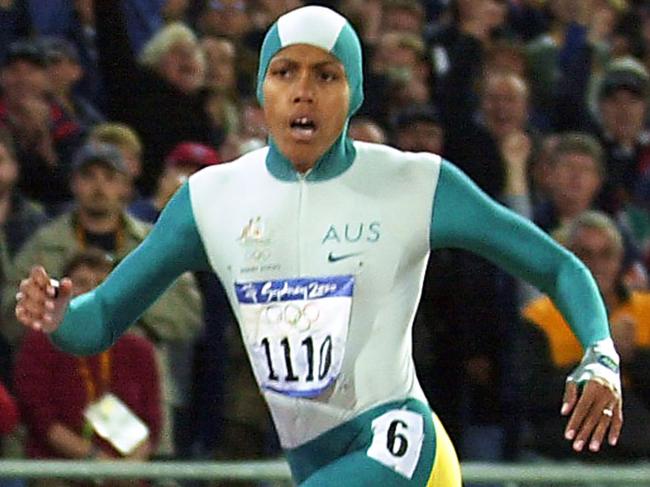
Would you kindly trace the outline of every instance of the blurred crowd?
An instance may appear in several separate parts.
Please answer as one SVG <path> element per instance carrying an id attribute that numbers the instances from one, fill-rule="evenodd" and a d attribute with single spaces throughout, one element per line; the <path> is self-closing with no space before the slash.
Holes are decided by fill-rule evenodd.
<path id="1" fill-rule="evenodd" d="M 18 284 L 34 264 L 44 265 L 53 276 L 70 275 L 79 294 L 98 285 L 116 263 L 143 240 L 169 198 L 193 172 L 210 165 L 225 163 L 266 143 L 265 119 L 255 97 L 256 59 L 265 30 L 282 13 L 305 4 L 322 4 L 339 10 L 353 22 L 364 44 L 365 103 L 349 127 L 353 139 L 390 144 L 404 150 L 437 152 L 460 167 L 490 196 L 538 225 L 584 261 L 594 275 L 608 309 L 612 334 L 622 359 L 626 423 L 619 446 L 585 461 L 649 460 L 650 454 L 650 291 L 650 4 L 643 0 L 348 0 L 312 2 L 295 0 L 0 0 L 0 281 L 2 300 L 0 335 L 0 428 L 6 454 L 37 458 L 125 458 L 229 459 L 273 457 L 280 454 L 268 415 L 258 393 L 221 285 L 211 273 L 182 276 L 138 321 L 130 333 L 101 355 L 80 359 L 61 353 L 39 334 L 22 330 L 12 313 Z M 457 249 L 432 253 L 414 329 L 414 348 L 420 380 L 432 406 L 444 422 L 463 460 L 575 459 L 563 441 L 559 411 L 564 379 L 583 354 L 556 308 L 545 296 L 482 259 Z M 146 439 L 126 453 L 89 423 L 87 407 L 114 394 L 147 426 Z"/>

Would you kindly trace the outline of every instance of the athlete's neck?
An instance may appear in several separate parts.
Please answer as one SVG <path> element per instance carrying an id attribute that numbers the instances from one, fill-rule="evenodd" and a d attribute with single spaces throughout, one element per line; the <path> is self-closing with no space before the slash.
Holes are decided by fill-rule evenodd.
<path id="1" fill-rule="evenodd" d="M 288 181 L 295 181 L 300 177 L 304 177 L 311 181 L 321 181 L 331 179 L 343 173 L 351 166 L 356 156 L 356 150 L 352 141 L 347 135 L 347 122 L 342 133 L 332 146 L 317 160 L 310 165 L 298 167 L 285 156 L 281 152 L 272 138 L 269 141 L 269 151 L 266 162 L 269 172 L 278 179 Z M 304 172 L 300 169 L 305 168 Z"/>

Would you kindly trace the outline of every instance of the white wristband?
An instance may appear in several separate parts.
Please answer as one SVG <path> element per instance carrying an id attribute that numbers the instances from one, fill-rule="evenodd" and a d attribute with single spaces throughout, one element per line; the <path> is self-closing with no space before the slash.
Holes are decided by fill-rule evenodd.
<path id="1" fill-rule="evenodd" d="M 615 349 L 612 339 L 608 338 L 597 342 L 587 349 L 581 362 L 578 366 L 567 378 L 567 382 L 573 382 L 581 384 L 589 380 L 596 380 L 609 387 L 620 395 L 621 393 L 621 383 L 619 367 L 620 361 L 619 356 Z"/>

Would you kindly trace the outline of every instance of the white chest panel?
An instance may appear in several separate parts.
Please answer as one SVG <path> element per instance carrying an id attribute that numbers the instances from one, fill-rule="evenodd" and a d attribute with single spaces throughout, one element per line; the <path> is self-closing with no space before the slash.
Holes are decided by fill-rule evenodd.
<path id="1" fill-rule="evenodd" d="M 429 249 L 429 230 L 433 200 L 440 167 L 440 158 L 429 154 L 403 153 L 383 146 L 356 143 L 357 158 L 351 167 L 339 177 L 325 181 L 281 181 L 274 178 L 265 167 L 266 148 L 253 152 L 232 163 L 201 171 L 190 178 L 190 193 L 195 220 L 210 262 L 226 288 L 236 313 L 258 381 L 270 406 L 283 447 L 295 446 L 384 400 L 413 396 L 423 399 L 413 368 L 410 329 L 419 298 Z M 268 326 L 281 313 L 283 323 L 295 319 L 291 314 L 308 314 L 307 301 L 298 303 L 298 310 L 265 311 L 245 302 L 242 310 L 235 286 L 249 283 L 285 282 L 301 278 L 325 278 L 332 276 L 353 276 L 355 292 L 349 298 L 349 318 L 346 327 L 326 326 L 311 336 L 296 328 L 291 334 Z M 307 387 L 306 377 L 316 377 L 322 349 L 324 366 L 329 355 L 330 339 L 332 348 L 330 368 L 313 390 Z M 268 357 L 275 368 L 271 371 L 265 362 Z M 341 365 L 333 368 L 335 354 Z M 303 428 L 294 428 L 302 419 L 305 424 Z M 288 363 L 294 368 L 289 375 Z M 272 384 L 269 377 L 279 380 Z"/>

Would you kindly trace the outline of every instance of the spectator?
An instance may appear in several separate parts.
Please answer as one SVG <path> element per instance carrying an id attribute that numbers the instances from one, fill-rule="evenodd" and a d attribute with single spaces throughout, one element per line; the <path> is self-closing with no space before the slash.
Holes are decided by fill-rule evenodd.
<path id="1" fill-rule="evenodd" d="M 30 31 L 30 20 L 26 2 L 22 0 L 8 0 L 0 3 L 0 65 L 4 64 L 4 60 L 6 53 L 6 48 L 15 40 L 26 37 Z"/>
<path id="2" fill-rule="evenodd" d="M 70 199 L 69 182 L 70 171 L 69 162 L 74 151 L 79 146 L 83 133 L 82 128 L 75 119 L 69 117 L 61 107 L 47 98 L 49 83 L 46 72 L 47 61 L 44 52 L 36 44 L 25 41 L 16 41 L 9 48 L 5 62 L 0 71 L 0 85 L 2 92 L 0 99 L 0 126 L 9 130 L 16 141 L 16 151 L 21 167 L 21 178 L 19 185 L 26 195 L 44 204 L 49 213 L 58 213 Z"/>
<path id="3" fill-rule="evenodd" d="M 46 220 L 45 214 L 40 206 L 25 197 L 16 185 L 19 178 L 20 166 L 16 156 L 13 141 L 8 132 L 0 130 L 0 214 L 1 240 L 9 258 L 13 259 L 24 243 Z"/>
<path id="4" fill-rule="evenodd" d="M 606 175 L 603 150 L 599 142 L 593 137 L 585 133 L 567 133 L 559 136 L 558 141 L 549 160 L 549 165 L 551 182 L 549 186 L 549 198 L 535 208 L 534 220 L 541 228 L 550 233 L 556 230 L 561 226 L 570 223 L 574 218 L 593 207 L 605 179 Z"/>
<path id="5" fill-rule="evenodd" d="M 397 148 L 407 151 L 420 152 L 430 152 L 438 154 L 443 154 L 444 138 L 444 130 L 441 118 L 437 111 L 431 107 L 423 106 L 410 106 L 399 112 L 396 118 L 395 129 L 395 144 Z"/>
<path id="6" fill-rule="evenodd" d="M 171 22 L 183 22 L 187 20 L 188 12 L 190 8 L 190 0 L 164 0 L 161 10 L 161 15 L 164 21 L 168 23 Z"/>
<path id="7" fill-rule="evenodd" d="M 445 95 L 455 88 L 461 89 L 464 95 L 470 98 L 463 100 L 471 112 L 477 107 L 477 97 L 471 93 L 481 75 L 485 53 L 493 41 L 500 37 L 505 25 L 507 10 L 503 4 L 495 0 L 452 0 L 449 5 L 448 21 L 432 25 L 430 31 L 425 36 L 430 50 L 433 73 L 441 91 L 435 94 L 434 101 L 446 102 Z M 446 106 L 441 106 L 446 117 Z M 447 105 L 453 110 L 454 102 Z"/>
<path id="8" fill-rule="evenodd" d="M 30 8 L 30 14 L 35 31 L 40 35 L 69 36 L 92 45 L 95 35 L 95 17 L 93 11 L 93 1 L 85 0 L 71 2 L 67 0 L 28 0 Z M 162 14 L 166 3 L 174 0 L 125 0 L 124 5 L 124 10 L 126 21 L 126 30 L 135 53 L 139 52 L 150 38 L 163 24 Z"/>
<path id="9" fill-rule="evenodd" d="M 224 160 L 232 160 L 247 152 L 264 146 L 268 137 L 268 132 L 263 111 L 256 99 L 247 97 L 239 102 L 239 125 L 237 134 L 229 134 L 226 140 L 218 150 Z"/>
<path id="10" fill-rule="evenodd" d="M 355 27 L 359 33 L 362 44 L 370 48 L 376 44 L 382 32 L 382 24 L 384 5 L 384 0 L 343 0 L 338 3 L 338 7 L 346 16 Z"/>
<path id="11" fill-rule="evenodd" d="M 423 34 L 424 27 L 426 22 L 425 11 L 420 1 L 416 0 L 385 0 L 384 2 L 381 26 L 383 32 L 388 32 L 392 31 L 412 33 L 421 38 Z"/>
<path id="12" fill-rule="evenodd" d="M 384 32 L 379 39 L 370 62 L 370 68 L 374 77 L 381 77 L 386 84 L 385 89 L 378 93 L 368 95 L 377 97 L 377 101 L 370 98 L 362 112 L 375 118 L 381 123 L 388 124 L 403 105 L 431 103 L 430 80 L 430 65 L 426 58 L 425 46 L 421 38 L 412 33 L 400 32 Z M 379 108 L 372 106 L 376 104 L 381 104 Z"/>
<path id="13" fill-rule="evenodd" d="M 227 136 L 236 133 L 239 128 L 239 115 L 236 104 L 239 99 L 239 82 L 237 70 L 237 53 L 234 43 L 230 40 L 223 37 L 219 38 L 206 35 L 200 42 L 201 48 L 205 54 L 206 66 L 206 79 L 205 83 L 207 90 L 205 108 L 214 126 L 223 129 Z"/>
<path id="14" fill-rule="evenodd" d="M 103 353 L 87 357 L 77 357 L 57 349 L 42 332 L 29 331 L 20 349 L 15 372 L 15 385 L 27 428 L 26 453 L 29 458 L 51 458 L 146 461 L 155 451 L 161 428 L 161 409 L 159 376 L 154 349 L 149 341 L 133 334 L 125 334 Z M 104 280 L 113 266 L 113 259 L 99 249 L 89 249 L 73 256 L 65 265 L 64 273 L 73 281 L 74 296 L 90 291 Z M 124 448 L 117 438 L 99 433 L 86 413 L 93 407 L 111 403 L 113 396 L 122 401 L 129 410 L 129 414 L 120 416 L 121 428 L 133 427 L 134 416 L 144 423 L 146 431 L 134 430 L 143 437 Z M 61 485 L 61 481 L 39 480 L 34 483 L 40 487 Z M 82 483 L 72 482 L 63 485 L 97 485 L 91 481 Z M 110 482 L 102 485 L 116 485 Z"/>
<path id="15" fill-rule="evenodd" d="M 624 210 L 618 213 L 617 218 L 623 228 L 630 232 L 633 239 L 639 246 L 646 269 L 650 269 L 650 174 L 646 173 L 641 178 L 635 185 L 635 187 L 631 202 L 626 206 Z"/>
<path id="16" fill-rule="evenodd" d="M 650 454 L 650 443 L 646 440 L 650 435 L 650 382 L 646 371 L 650 363 L 650 294 L 644 291 L 630 291 L 622 281 L 623 243 L 621 235 L 613 221 L 602 213 L 590 211 L 577 217 L 560 236 L 561 241 L 585 263 L 594 276 L 607 308 L 612 336 L 621 356 L 621 370 L 625 400 L 623 410 L 626 426 L 615 449 L 608 449 L 603 452 L 606 460 L 622 460 L 647 459 Z M 528 419 L 532 429 L 530 437 L 525 440 L 527 447 L 545 456 L 568 459 L 574 457 L 561 441 L 555 441 L 557 435 L 561 436 L 565 422 L 557 420 L 558 404 L 551 398 L 564 388 L 564 373 L 580 362 L 582 354 L 581 347 L 571 334 L 565 321 L 548 297 L 544 296 L 525 306 L 522 315 L 529 323 L 520 339 L 521 360 L 526 360 L 519 365 L 525 376 L 523 397 Z"/>
<path id="17" fill-rule="evenodd" d="M 608 177 L 599 200 L 603 209 L 612 214 L 624 208 L 630 201 L 636 181 L 650 168 L 650 135 L 645 121 L 649 111 L 650 78 L 646 69 L 637 61 L 630 58 L 615 61 L 608 67 L 600 85 L 599 92 L 598 126 L 596 132 L 605 150 L 605 158 Z"/>
<path id="18" fill-rule="evenodd" d="M 130 125 L 140 136 L 144 147 L 142 176 L 137 183 L 138 190 L 145 196 L 152 195 L 156 182 L 163 169 L 164 156 L 178 143 L 188 140 L 193 140 L 216 147 L 223 141 L 223 133 L 214 126 L 205 108 L 205 97 L 200 90 L 204 84 L 204 62 L 203 55 L 195 35 L 190 29 L 179 23 L 169 24 L 158 32 L 145 46 L 137 59 L 125 33 L 123 8 L 117 8 L 113 0 L 96 0 L 94 4 L 97 33 L 97 46 L 101 71 L 104 77 L 109 98 L 108 118 Z"/>
<path id="19" fill-rule="evenodd" d="M 55 275 L 61 275 L 63 263 L 78 251 L 91 247 L 98 247 L 120 260 L 143 241 L 150 227 L 126 214 L 125 193 L 127 184 L 126 169 L 118 150 L 110 146 L 89 144 L 81 148 L 75 159 L 71 185 L 75 199 L 75 207 L 43 227 L 28 241 L 16 257 L 15 265 L 18 276 L 36 264 L 51 267 Z M 173 409 L 182 406 L 186 398 L 184 378 L 174 376 L 182 371 L 169 368 L 170 349 L 179 348 L 194 341 L 202 326 L 200 298 L 193 279 L 188 274 L 179 279 L 152 308 L 139 319 L 137 329 L 154 342 L 161 365 L 166 424 L 161 443 L 161 450 L 169 454 L 172 450 L 171 418 Z M 12 309 L 18 283 L 16 279 L 4 291 L 5 326 L 16 324 Z M 19 337 L 13 333 L 15 346 Z"/>
<path id="20" fill-rule="evenodd" d="M 130 127 L 124 124 L 113 122 L 108 122 L 97 125 L 93 128 L 88 137 L 88 141 L 112 145 L 116 147 L 120 152 L 131 181 L 135 181 L 140 175 L 142 171 L 142 160 L 143 148 L 142 143 L 137 133 Z M 129 202 L 138 196 L 133 185 L 130 189 L 131 195 L 127 198 Z"/>
<path id="21" fill-rule="evenodd" d="M 527 60 L 523 46 L 518 41 L 509 39 L 499 39 L 494 42 L 485 50 L 484 57 L 484 72 L 496 72 L 513 73 L 524 79 L 526 78 L 528 73 Z"/>
<path id="22" fill-rule="evenodd" d="M 234 99 L 237 95 L 237 88 L 236 48 L 234 43 L 229 39 L 222 37 L 205 36 L 201 39 L 200 44 L 202 49 L 205 54 L 206 66 L 206 86 L 223 91 Z"/>
<path id="23" fill-rule="evenodd" d="M 4 385 L 0 381 L 0 436 L 8 435 L 12 432 L 19 422 L 19 412 L 14 399 Z"/>
<path id="24" fill-rule="evenodd" d="M 13 258 L 27 239 L 34 233 L 36 229 L 46 221 L 46 217 L 42 209 L 37 205 L 23 196 L 16 186 L 19 175 L 19 168 L 14 149 L 13 141 L 6 131 L 0 130 L 0 291 L 2 291 L 7 283 L 13 277 Z M 13 352 L 9 344 L 11 327 L 5 326 L 3 322 L 0 326 L 0 380 L 9 380 L 12 366 Z"/>
<path id="25" fill-rule="evenodd" d="M 171 197 L 187 180 L 189 176 L 201 168 L 221 163 L 222 161 L 218 153 L 210 147 L 195 142 L 185 142 L 176 146 L 165 159 L 165 169 L 158 182 L 156 191 L 152 198 L 142 198 L 132 203 L 129 208 L 129 212 L 138 219 L 154 224 L 160 213 Z"/>
<path id="26" fill-rule="evenodd" d="M 84 76 L 84 72 L 77 49 L 72 43 L 62 38 L 48 37 L 40 39 L 39 43 L 44 51 L 47 62 L 47 72 L 49 83 L 49 91 L 53 98 L 61 107 L 69 117 L 76 119 L 83 128 L 85 132 L 95 125 L 103 121 L 103 116 L 93 104 L 86 98 L 77 93 L 76 88 Z"/>
<path id="27" fill-rule="evenodd" d="M 353 117 L 350 122 L 349 132 L 350 138 L 361 141 L 384 144 L 387 140 L 386 134 L 383 128 L 379 124 L 369 117 Z"/>
<path id="28" fill-rule="evenodd" d="M 577 217 L 586 211 L 595 209 L 599 192 L 606 177 L 602 147 L 594 137 L 583 133 L 566 133 L 560 137 L 550 162 L 552 183 L 550 189 L 550 198 L 535 207 L 534 221 L 544 230 L 551 234 L 570 224 Z M 624 244 L 623 279 L 628 286 L 635 288 L 647 288 L 647 273 L 636 242 L 631 233 L 623 228 L 620 228 Z"/>
<path id="29" fill-rule="evenodd" d="M 549 30 L 531 41 L 527 47 L 534 118 L 537 126 L 544 131 L 575 129 L 581 128 L 581 119 L 586 115 L 575 107 L 581 107 L 586 96 L 592 74 L 607 63 L 609 52 L 608 37 L 612 33 L 618 11 L 607 1 L 551 0 L 546 5 L 551 21 Z"/>
<path id="30" fill-rule="evenodd" d="M 205 2 L 205 9 L 200 13 L 197 24 L 200 32 L 205 35 L 222 36 L 237 42 L 241 41 L 254 27 L 252 20 L 248 14 L 247 9 L 247 1 L 243 0 L 227 1 L 216 1 Z"/>
<path id="31" fill-rule="evenodd" d="M 529 94 L 526 81 L 513 73 L 488 72 L 485 76 L 480 94 L 480 104 L 478 112 L 471 111 L 467 103 L 459 100 L 463 95 L 462 88 L 446 94 L 448 110 L 454 110 L 450 104 L 458 101 L 457 114 L 448 116 L 445 120 L 445 155 L 455 160 L 460 167 L 464 168 L 476 183 L 488 193 L 512 207 L 525 216 L 530 216 L 527 167 L 533 155 L 536 133 L 529 125 Z"/>

